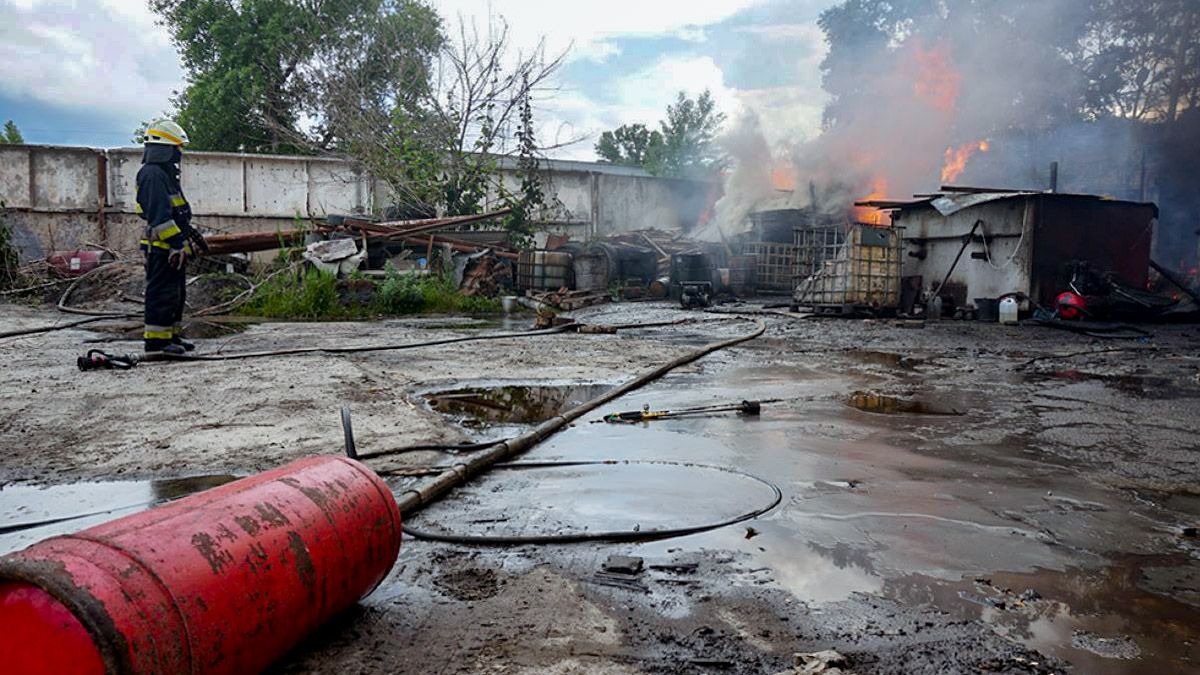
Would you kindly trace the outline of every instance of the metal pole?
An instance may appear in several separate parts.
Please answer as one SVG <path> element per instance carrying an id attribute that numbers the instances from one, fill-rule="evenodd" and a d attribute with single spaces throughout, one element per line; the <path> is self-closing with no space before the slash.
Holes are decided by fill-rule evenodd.
<path id="1" fill-rule="evenodd" d="M 1058 161 L 1052 161 L 1050 165 L 1050 183 L 1049 192 L 1054 193 L 1058 192 Z"/>

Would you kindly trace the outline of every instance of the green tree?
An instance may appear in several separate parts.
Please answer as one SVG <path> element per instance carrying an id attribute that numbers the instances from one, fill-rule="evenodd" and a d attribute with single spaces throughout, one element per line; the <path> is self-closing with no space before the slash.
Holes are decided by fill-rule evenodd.
<path id="1" fill-rule="evenodd" d="M 1094 10 L 1074 57 L 1087 77 L 1087 111 L 1091 117 L 1115 116 L 1135 120 L 1175 122 L 1185 109 L 1200 105 L 1200 11 L 1193 0 L 1148 0 L 1132 3 L 1115 0 L 1094 0 Z"/>
<path id="2" fill-rule="evenodd" d="M 689 98 L 684 91 L 679 92 L 675 104 L 668 105 L 666 119 L 660 122 L 661 143 L 651 143 L 646 150 L 644 168 L 651 174 L 663 176 L 692 177 L 703 177 L 721 168 L 725 161 L 716 143 L 716 137 L 726 118 L 725 114 L 718 111 L 710 91 L 706 90 L 696 99 Z"/>
<path id="3" fill-rule="evenodd" d="M 381 109 L 389 113 L 419 98 L 428 84 L 430 63 L 444 41 L 437 12 L 420 0 L 341 0 L 301 2 L 282 0 L 150 0 L 150 5 L 170 31 L 187 73 L 187 88 L 176 97 L 177 121 L 188 130 L 194 149 L 261 152 L 307 152 L 335 149 L 342 139 L 342 128 L 359 116 L 354 110 Z"/>
<path id="4" fill-rule="evenodd" d="M 640 166 L 652 175 L 683 177 L 704 177 L 721 168 L 726 162 L 716 143 L 716 137 L 726 118 L 725 114 L 718 111 L 710 91 L 706 90 L 693 100 L 680 90 L 674 103 L 668 105 L 665 119 L 659 122 L 659 130 L 650 130 L 643 124 L 624 125 L 614 130 L 604 132 L 594 148 L 602 161 L 629 166 Z"/>
<path id="5" fill-rule="evenodd" d="M 25 142 L 22 135 L 14 122 L 10 119 L 5 122 L 3 126 L 3 133 L 0 133 L 0 143 L 7 144 L 22 144 Z"/>
<path id="6" fill-rule="evenodd" d="M 644 124 L 623 125 L 612 131 L 604 131 L 595 146 L 595 150 L 602 161 L 619 165 L 643 167 L 648 149 L 662 145 L 663 140 L 661 132 L 649 130 Z"/>
<path id="7" fill-rule="evenodd" d="M 525 81 L 525 95 L 520 108 L 519 123 L 517 131 L 518 150 L 517 161 L 517 174 L 520 180 L 520 187 L 517 194 L 509 198 L 512 213 L 506 220 L 505 227 L 509 230 L 511 242 L 524 249 L 531 246 L 539 211 L 545 207 L 545 196 L 542 184 L 538 155 L 539 149 L 536 141 L 531 98 L 527 81 Z"/>
<path id="8" fill-rule="evenodd" d="M 547 57 L 542 44 L 519 55 L 510 51 L 508 27 L 501 19 L 491 17 L 483 29 L 460 19 L 458 27 L 436 55 L 433 83 L 409 104 L 401 105 L 386 114 L 365 110 L 346 126 L 348 153 L 390 186 L 400 212 L 427 211 L 435 208 L 449 215 L 469 215 L 512 202 L 499 170 L 503 158 L 534 159 L 533 98 L 548 87 L 547 80 L 560 65 L 565 54 Z"/>

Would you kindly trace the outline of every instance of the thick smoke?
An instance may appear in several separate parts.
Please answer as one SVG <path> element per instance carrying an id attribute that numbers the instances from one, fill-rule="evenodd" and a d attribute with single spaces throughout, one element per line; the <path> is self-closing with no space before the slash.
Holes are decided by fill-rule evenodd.
<path id="1" fill-rule="evenodd" d="M 1196 138 L 1188 139 L 1190 151 L 1172 159 L 1163 152 L 1172 149 L 1141 124 L 1119 120 L 1088 122 L 1078 116 L 1086 84 L 1062 53 L 1078 39 L 1085 3 L 1068 0 L 1019 1 L 988 7 L 977 3 L 951 3 L 902 29 L 904 38 L 881 45 L 877 34 L 865 36 L 861 45 L 840 40 L 833 48 L 824 86 L 834 97 L 827 112 L 827 126 L 817 138 L 787 147 L 768 148 L 752 118 L 731 132 L 725 147 L 735 161 L 713 223 L 728 235 L 748 229 L 747 214 L 761 208 L 810 207 L 860 220 L 867 214 L 852 209 L 853 201 L 867 197 L 901 199 L 938 190 L 942 182 L 986 187 L 1048 189 L 1049 162 L 1059 161 L 1059 191 L 1103 194 L 1123 199 L 1162 199 L 1163 225 L 1158 241 L 1177 250 L 1195 251 L 1195 214 L 1198 190 L 1179 187 L 1175 170 L 1197 152 Z M 779 172 L 788 174 L 781 187 Z"/>

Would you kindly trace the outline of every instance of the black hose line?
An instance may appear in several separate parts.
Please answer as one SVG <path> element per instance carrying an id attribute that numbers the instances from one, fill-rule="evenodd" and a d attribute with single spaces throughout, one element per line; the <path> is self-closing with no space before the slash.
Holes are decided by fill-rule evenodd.
<path id="1" fill-rule="evenodd" d="M 166 363 L 224 361 L 304 354 L 339 354 L 402 350 L 483 340 L 534 337 L 561 333 L 576 329 L 575 325 L 569 324 L 548 329 L 521 332 L 466 336 L 412 343 L 389 344 L 340 347 L 301 347 L 268 351 L 235 353 L 229 354 L 148 356 L 146 363 Z"/>
<path id="2" fill-rule="evenodd" d="M 1033 318 L 1024 323 L 1069 331 L 1090 337 L 1102 339 L 1133 339 L 1152 338 L 1154 334 L 1131 324 L 1087 321 L 1068 321 L 1057 318 Z"/>
<path id="3" fill-rule="evenodd" d="M 754 321 L 756 328 L 752 332 L 704 346 L 641 374 L 633 379 L 565 412 L 559 414 L 517 437 L 499 442 L 451 467 L 426 484 L 404 491 L 397 499 L 401 513 L 407 516 L 450 491 L 453 487 L 486 470 L 497 463 L 523 453 L 589 412 L 607 403 L 636 390 L 678 368 L 696 361 L 711 353 L 755 339 L 764 333 L 767 327 L 763 321 Z"/>
<path id="4" fill-rule="evenodd" d="M 782 492 L 779 487 L 760 477 L 739 470 L 713 465 L 685 462 L 649 460 L 598 460 L 588 461 L 569 460 L 565 461 L 541 461 L 495 464 L 491 468 L 503 470 L 519 470 L 579 466 L 611 466 L 645 464 L 676 466 L 720 471 L 748 478 L 762 484 L 770 490 L 772 495 L 768 502 L 751 510 L 714 522 L 682 527 L 644 530 L 640 529 L 601 531 L 580 531 L 550 534 L 528 535 L 476 535 L 435 532 L 414 528 L 407 521 L 402 525 L 403 532 L 417 539 L 468 545 L 502 546 L 548 544 L 563 544 L 597 542 L 638 542 L 680 537 L 710 531 L 756 518 L 772 510 L 782 502 Z"/>
<path id="5" fill-rule="evenodd" d="M 300 347 L 277 350 L 223 354 L 177 355 L 148 354 L 143 363 L 149 363 L 215 361 L 223 361 L 304 354 L 339 354 L 402 350 L 484 340 L 535 337 L 577 331 L 581 324 L 565 324 L 545 329 L 517 332 L 463 336 L 413 343 L 371 345 L 338 347 Z M 606 327 L 615 330 L 621 330 L 679 325 L 694 322 L 694 318 L 681 320 L 640 324 L 621 324 Z"/>
<path id="6" fill-rule="evenodd" d="M 54 324 L 33 328 L 16 330 L 0 333 L 0 339 L 30 335 L 67 329 L 87 324 L 114 319 L 121 317 L 103 316 L 94 316 L 88 318 L 66 323 Z"/>

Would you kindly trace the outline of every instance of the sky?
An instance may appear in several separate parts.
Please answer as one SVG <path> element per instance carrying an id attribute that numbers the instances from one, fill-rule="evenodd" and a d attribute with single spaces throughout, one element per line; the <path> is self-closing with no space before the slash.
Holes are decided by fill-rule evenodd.
<path id="1" fill-rule="evenodd" d="M 544 37 L 549 54 L 567 51 L 566 61 L 556 76 L 553 91 L 537 104 L 542 145 L 583 139 L 551 153 L 560 158 L 591 160 L 599 133 L 626 123 L 657 124 L 680 89 L 694 95 L 708 88 L 733 125 L 746 114 L 757 113 L 769 142 L 797 142 L 817 135 L 825 96 L 820 87 L 819 65 L 826 48 L 815 19 L 833 0 L 576 0 L 551 4 L 541 0 L 435 0 L 431 2 L 450 26 L 462 19 L 484 24 L 490 15 L 505 18 L 515 49 L 532 50 Z M 142 0 L 0 0 L 0 121 L 13 119 L 28 142 L 109 147 L 129 144 L 139 124 L 169 111 L 171 93 L 184 87 L 184 74 L 168 35 Z"/>

